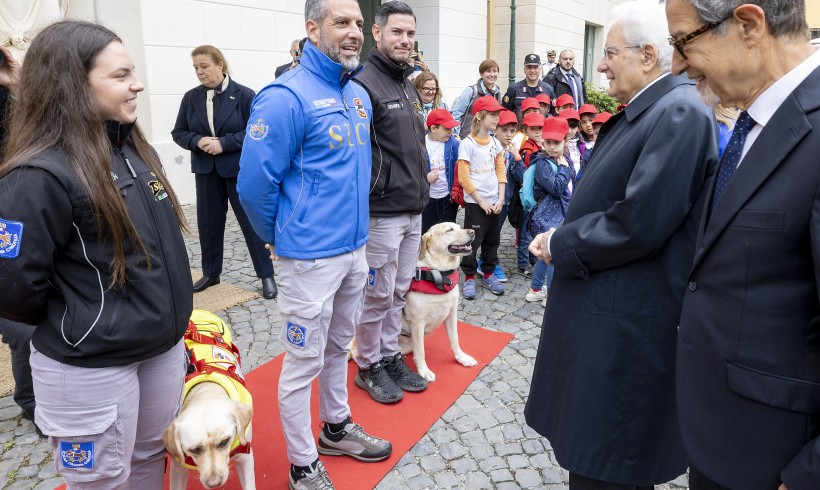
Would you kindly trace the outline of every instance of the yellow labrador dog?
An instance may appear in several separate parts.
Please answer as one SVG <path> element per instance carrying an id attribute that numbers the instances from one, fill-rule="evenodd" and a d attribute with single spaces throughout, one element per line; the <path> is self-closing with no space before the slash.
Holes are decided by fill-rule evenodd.
<path id="1" fill-rule="evenodd" d="M 428 367 L 425 358 L 424 339 L 443 323 L 453 352 L 457 361 L 464 366 L 476 366 L 476 360 L 461 350 L 458 339 L 457 318 L 459 301 L 458 272 L 462 256 L 471 254 L 472 249 L 471 244 L 474 238 L 474 231 L 462 229 L 457 223 L 446 222 L 432 226 L 422 237 L 416 274 L 410 289 L 405 296 L 406 304 L 403 310 L 403 328 L 399 340 L 402 354 L 413 352 L 418 373 L 429 381 L 434 381 L 436 376 Z"/>
<path id="2" fill-rule="evenodd" d="M 195 310 L 192 319 L 199 314 L 215 319 L 211 322 L 217 326 L 217 332 L 203 330 L 204 322 L 190 323 L 184 338 L 189 354 L 189 372 L 194 371 L 186 379 L 186 391 L 179 415 L 164 431 L 163 440 L 171 456 L 170 481 L 170 490 L 184 490 L 187 486 L 189 469 L 197 469 L 203 486 L 212 488 L 225 484 L 229 475 L 229 460 L 234 462 L 241 485 L 244 490 L 255 490 L 254 462 L 249 443 L 251 436 L 252 402 L 250 394 L 244 387 L 244 378 L 239 367 L 239 354 L 230 339 L 230 334 L 222 321 L 211 313 Z"/>

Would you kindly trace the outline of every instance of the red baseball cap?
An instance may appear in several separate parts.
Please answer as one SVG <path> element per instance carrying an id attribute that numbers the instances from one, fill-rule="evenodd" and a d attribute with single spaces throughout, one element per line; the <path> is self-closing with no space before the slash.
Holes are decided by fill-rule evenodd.
<path id="1" fill-rule="evenodd" d="M 493 96 L 487 95 L 477 99 L 474 104 L 472 110 L 472 114 L 475 115 L 479 112 L 483 110 L 491 112 L 496 112 L 504 110 L 504 109 Z"/>
<path id="2" fill-rule="evenodd" d="M 442 126 L 446 128 L 451 129 L 459 125 L 459 123 L 453 117 L 450 112 L 442 108 L 432 110 L 429 114 L 426 121 L 426 125 L 429 127 L 435 125 Z"/>
<path id="3" fill-rule="evenodd" d="M 522 102 L 521 107 L 521 112 L 525 111 L 529 109 L 539 109 L 540 105 L 539 101 L 535 98 L 529 97 Z"/>
<path id="4" fill-rule="evenodd" d="M 597 109 L 594 105 L 590 104 L 584 104 L 579 108 L 578 113 L 579 115 L 588 114 L 592 114 L 597 115 L 598 113 Z"/>
<path id="5" fill-rule="evenodd" d="M 545 119 L 541 114 L 537 112 L 532 112 L 534 113 L 529 113 L 525 115 L 522 122 L 523 126 L 536 127 L 540 127 L 544 125 Z"/>
<path id="6" fill-rule="evenodd" d="M 595 116 L 593 120 L 593 124 L 600 123 L 600 124 L 604 123 L 609 120 L 612 116 L 612 114 L 608 112 L 604 111 Z"/>
<path id="7" fill-rule="evenodd" d="M 574 109 L 565 109 L 560 113 L 560 117 L 566 120 L 571 120 L 580 121 L 580 117 L 578 112 Z"/>
<path id="8" fill-rule="evenodd" d="M 549 105 L 551 107 L 552 103 L 548 95 L 543 93 L 539 93 L 535 98 L 539 103 L 543 103 Z"/>
<path id="9" fill-rule="evenodd" d="M 542 131 L 542 137 L 545 139 L 557 141 L 563 141 L 570 130 L 566 119 L 559 117 L 549 117 L 544 123 Z"/>
<path id="10" fill-rule="evenodd" d="M 563 94 L 557 98 L 555 104 L 556 107 L 561 107 L 565 105 L 571 104 L 574 106 L 575 102 L 572 96 L 568 94 Z"/>
<path id="11" fill-rule="evenodd" d="M 516 116 L 512 111 L 506 110 L 502 110 L 498 121 L 497 126 L 504 126 L 510 124 L 518 124 L 518 120 Z"/>

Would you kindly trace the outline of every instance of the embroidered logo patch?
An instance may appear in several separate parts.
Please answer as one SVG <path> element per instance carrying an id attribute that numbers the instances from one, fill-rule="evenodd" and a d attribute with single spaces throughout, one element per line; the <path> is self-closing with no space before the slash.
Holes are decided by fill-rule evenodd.
<path id="1" fill-rule="evenodd" d="M 10 259 L 16 258 L 19 254 L 23 228 L 23 223 L 14 221 L 4 220 L 0 218 L 0 257 Z"/>
<path id="2" fill-rule="evenodd" d="M 269 126 L 264 124 L 262 118 L 258 118 L 256 124 L 250 124 L 248 133 L 250 137 L 254 140 L 260 140 L 264 139 L 267 135 L 269 130 Z"/>
<path id="3" fill-rule="evenodd" d="M 338 103 L 335 98 L 325 98 L 327 99 L 314 100 L 313 103 L 316 108 L 320 108 L 333 106 L 338 105 Z"/>
<path id="4" fill-rule="evenodd" d="M 362 118 L 366 119 L 367 115 L 364 107 L 360 98 L 355 98 L 353 102 L 359 116 Z"/>
<path id="5" fill-rule="evenodd" d="M 368 273 L 367 282 L 367 287 L 374 287 L 376 282 L 376 275 L 377 273 L 375 268 L 370 268 Z"/>
<path id="6" fill-rule="evenodd" d="M 157 180 L 147 182 L 153 194 L 156 201 L 160 201 L 168 197 L 168 195 L 162 183 Z"/>
<path id="7" fill-rule="evenodd" d="M 423 107 L 419 100 L 414 100 L 412 103 L 414 110 L 419 114 L 423 114 Z"/>
<path id="8" fill-rule="evenodd" d="M 94 443 L 90 441 L 88 442 L 82 442 L 60 441 L 60 458 L 62 466 L 68 468 L 94 468 Z"/>
<path id="9" fill-rule="evenodd" d="M 306 327 L 296 324 L 292 322 L 287 322 L 287 338 L 288 342 L 295 346 L 304 348 L 306 344 Z"/>

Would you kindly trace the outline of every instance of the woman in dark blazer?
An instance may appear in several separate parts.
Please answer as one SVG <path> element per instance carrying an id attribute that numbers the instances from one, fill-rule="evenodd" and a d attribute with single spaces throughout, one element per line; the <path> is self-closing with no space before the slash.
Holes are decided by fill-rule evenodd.
<path id="1" fill-rule="evenodd" d="M 253 230 L 241 205 L 236 190 L 239 161 L 254 92 L 231 79 L 227 62 L 220 50 L 213 46 L 203 45 L 194 49 L 191 54 L 194 68 L 201 85 L 184 94 L 172 136 L 174 141 L 183 148 L 190 150 L 192 171 L 195 175 L 197 202 L 197 219 L 201 249 L 203 278 L 194 283 L 194 292 L 202 291 L 220 282 L 222 267 L 225 224 L 229 200 L 243 233 L 257 277 L 262 278 L 263 296 L 268 299 L 274 298 L 277 293 L 272 262 L 263 242 Z"/>

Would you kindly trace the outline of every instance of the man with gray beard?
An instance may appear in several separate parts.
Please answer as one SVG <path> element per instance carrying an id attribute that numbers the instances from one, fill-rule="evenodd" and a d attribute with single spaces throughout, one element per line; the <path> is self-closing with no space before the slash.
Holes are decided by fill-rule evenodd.
<path id="1" fill-rule="evenodd" d="M 242 153 L 237 189 L 253 227 L 279 257 L 280 291 L 277 300 L 283 319 L 280 337 L 285 353 L 278 389 L 279 407 L 290 467 L 289 489 L 307 490 L 334 488 L 318 455 L 347 455 L 364 462 L 382 461 L 392 455 L 391 443 L 368 434 L 351 420 L 347 388 L 347 354 L 358 319 L 367 272 L 364 246 L 368 239 L 368 192 L 370 181 L 371 149 L 368 128 L 372 115 L 371 102 L 365 90 L 349 81 L 359 68 L 363 19 L 356 0 L 308 0 L 305 5 L 307 41 L 299 64 L 259 92 L 254 101 Z M 311 432 L 310 401 L 312 380 L 319 378 L 320 416 L 323 423 L 317 447 Z M 346 216 L 343 220 L 331 219 L 335 216 Z"/>

